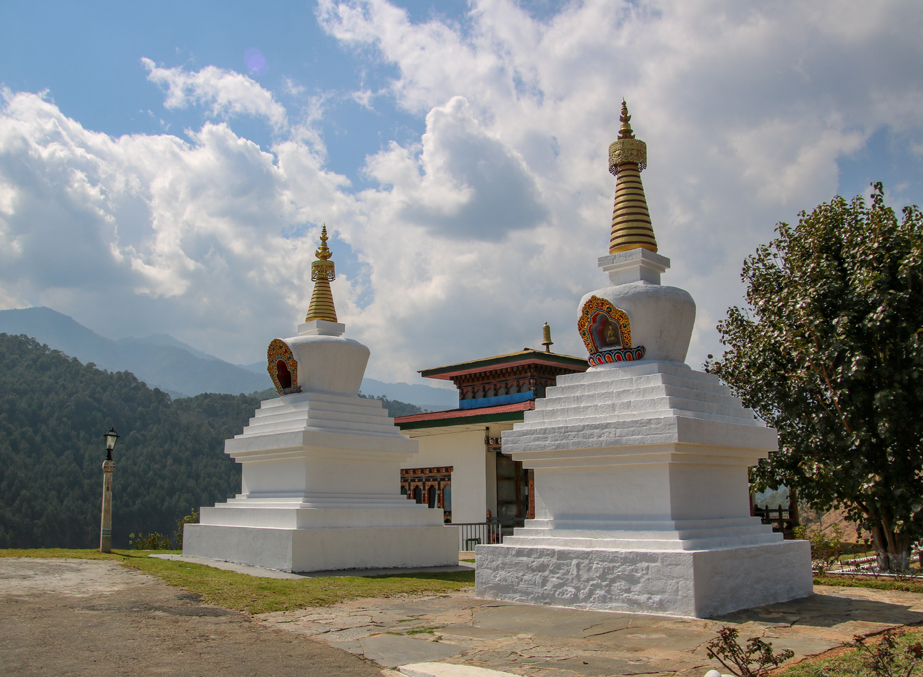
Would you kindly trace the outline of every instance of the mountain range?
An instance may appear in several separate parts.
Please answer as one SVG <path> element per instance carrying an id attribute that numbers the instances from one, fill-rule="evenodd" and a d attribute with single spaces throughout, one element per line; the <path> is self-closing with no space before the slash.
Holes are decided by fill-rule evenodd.
<path id="1" fill-rule="evenodd" d="M 210 393 L 236 394 L 262 391 L 273 387 L 264 361 L 245 365 L 235 365 L 198 350 L 166 334 L 155 334 L 145 337 L 114 340 L 104 337 L 85 327 L 70 317 L 46 307 L 0 310 L 0 333 L 15 335 L 23 334 L 77 359 L 85 364 L 93 363 L 99 368 L 113 372 L 128 371 L 152 388 L 159 388 L 175 398 Z M 457 391 L 416 384 L 387 383 L 371 379 L 363 379 L 362 392 L 367 395 L 411 403 L 428 410 L 450 409 L 457 406 Z"/>

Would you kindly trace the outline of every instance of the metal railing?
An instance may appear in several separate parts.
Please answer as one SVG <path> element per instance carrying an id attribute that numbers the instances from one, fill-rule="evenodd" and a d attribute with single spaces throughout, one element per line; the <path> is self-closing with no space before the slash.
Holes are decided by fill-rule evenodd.
<path id="1" fill-rule="evenodd" d="M 459 527 L 459 550 L 467 552 L 474 550 L 476 545 L 494 544 L 498 544 L 502 543 L 501 525 L 497 522 L 486 522 L 482 523 L 453 523 L 447 526 Z"/>
<path id="2" fill-rule="evenodd" d="M 774 532 L 783 533 L 791 532 L 795 525 L 790 509 L 779 507 L 775 508 L 763 508 L 757 507 L 753 509 L 753 515 L 761 518 L 762 524 L 772 524 Z"/>

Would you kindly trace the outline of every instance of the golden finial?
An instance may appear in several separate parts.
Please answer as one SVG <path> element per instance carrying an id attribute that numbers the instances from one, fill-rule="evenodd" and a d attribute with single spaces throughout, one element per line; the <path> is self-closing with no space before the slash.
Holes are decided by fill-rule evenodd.
<path id="1" fill-rule="evenodd" d="M 628 114 L 627 103 L 623 98 L 621 109 L 620 122 L 622 123 L 620 128 L 619 139 L 631 139 L 635 138 L 632 129 L 630 125 L 631 115 Z"/>
<path id="2" fill-rule="evenodd" d="M 321 246 L 315 251 L 316 258 L 324 261 L 329 260 L 332 256 L 332 252 L 328 249 L 327 244 L 328 238 L 325 224 L 323 224 L 320 238 L 321 242 Z"/>
<path id="3" fill-rule="evenodd" d="M 542 329 L 543 339 L 542 345 L 545 346 L 546 353 L 550 353 L 550 346 L 554 344 L 551 338 L 551 330 L 549 324 L 545 322 Z"/>
<path id="4" fill-rule="evenodd" d="M 609 146 L 609 170 L 617 179 L 615 199 L 610 237 L 610 254 L 640 248 L 657 252 L 657 246 L 641 179 L 640 172 L 646 168 L 647 156 L 645 143 L 635 137 L 631 127 L 627 104 L 623 98 L 620 119 L 621 124 L 618 139 Z"/>
<path id="5" fill-rule="evenodd" d="M 332 253 L 327 246 L 328 237 L 324 223 L 320 237 L 321 245 L 314 254 L 318 260 L 312 262 L 312 273 L 311 278 L 315 283 L 305 321 L 322 320 L 333 322 L 338 322 L 329 283 L 335 279 L 335 265 L 331 259 Z"/>

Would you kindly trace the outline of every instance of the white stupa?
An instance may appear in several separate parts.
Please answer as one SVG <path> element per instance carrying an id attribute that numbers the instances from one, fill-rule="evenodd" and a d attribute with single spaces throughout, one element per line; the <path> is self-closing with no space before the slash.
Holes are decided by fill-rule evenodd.
<path id="1" fill-rule="evenodd" d="M 200 523 L 184 526 L 183 554 L 294 572 L 371 568 L 420 567 L 458 564 L 458 529 L 443 525 L 443 510 L 420 505 L 400 495 L 400 465 L 417 452 L 417 442 L 402 435 L 378 400 L 357 397 L 371 351 L 359 342 L 342 337 L 345 327 L 337 320 L 329 283 L 335 277 L 325 227 L 311 272 L 315 285 L 308 313 L 295 338 L 274 339 L 268 348 L 268 369 L 281 397 L 264 401 L 242 433 L 225 442 L 225 452 L 242 465 L 242 491 L 235 499 L 201 510 Z"/>
<path id="2" fill-rule="evenodd" d="M 633 135 L 624 101 L 619 139 L 610 146 L 610 171 L 618 177 L 609 253 L 598 264 L 609 276 L 610 286 L 584 295 L 578 307 L 578 328 L 588 350 L 591 368 L 585 373 L 562 376 L 518 425 L 502 435 L 503 451 L 534 471 L 535 516 L 500 545 L 477 546 L 476 596 L 567 607 L 705 617 L 811 595 L 812 583 L 809 543 L 785 540 L 749 513 L 748 468 L 777 448 L 777 432 L 761 423 L 715 376 L 693 370 L 684 363 L 695 319 L 695 302 L 685 290 L 660 285 L 660 275 L 670 267 L 669 259 L 659 256 L 639 172 L 646 166 L 646 145 Z"/>

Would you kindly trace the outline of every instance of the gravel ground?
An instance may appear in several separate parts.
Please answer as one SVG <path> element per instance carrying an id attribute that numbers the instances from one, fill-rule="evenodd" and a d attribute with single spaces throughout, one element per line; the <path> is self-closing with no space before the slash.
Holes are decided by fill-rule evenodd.
<path id="1" fill-rule="evenodd" d="M 368 661 L 303 636 L 253 623 L 247 615 L 199 603 L 196 596 L 170 587 L 159 580 L 108 561 L 11 558 L 0 558 L 0 672 L 4 675 L 84 675 L 105 676 L 150 674 L 155 675 L 246 677 L 270 676 L 277 677 L 381 677 L 381 669 Z"/>

